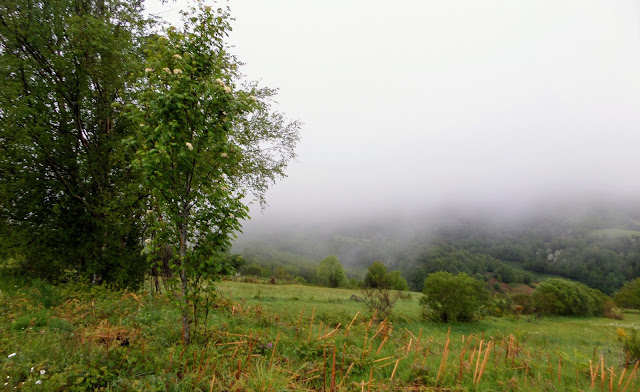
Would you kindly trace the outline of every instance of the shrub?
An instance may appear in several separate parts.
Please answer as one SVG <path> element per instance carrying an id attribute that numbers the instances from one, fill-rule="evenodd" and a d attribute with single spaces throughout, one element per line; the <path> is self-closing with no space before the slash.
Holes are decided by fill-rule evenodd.
<path id="1" fill-rule="evenodd" d="M 633 329 L 629 331 L 620 328 L 616 331 L 618 336 L 618 340 L 622 342 L 623 349 L 629 356 L 629 362 L 632 363 L 640 359 L 640 338 L 637 330 Z"/>
<path id="2" fill-rule="evenodd" d="M 406 280 L 402 276 L 400 271 L 388 271 L 387 267 L 382 263 L 377 261 L 368 267 L 367 274 L 365 275 L 364 282 L 365 287 L 372 288 L 383 288 L 403 291 L 408 290 L 408 285 Z"/>
<path id="3" fill-rule="evenodd" d="M 470 277 L 466 273 L 461 273 L 454 275 L 448 272 L 437 272 L 431 274 L 425 279 L 423 293 L 426 295 L 420 300 L 423 307 L 423 316 L 431 321 L 447 323 L 461 321 L 466 322 L 471 321 L 478 315 L 481 308 L 487 301 L 488 297 L 488 293 L 483 283 Z"/>
<path id="4" fill-rule="evenodd" d="M 640 309 L 640 278 L 637 278 L 625 284 L 619 291 L 615 293 L 613 297 L 615 301 L 618 306 L 627 308 Z"/>
<path id="5" fill-rule="evenodd" d="M 404 291 L 408 290 L 408 286 L 407 282 L 401 275 L 401 271 L 388 271 L 386 267 L 383 263 L 376 261 L 368 269 L 364 282 L 362 293 L 363 293 L 365 305 L 372 311 L 377 312 L 379 318 L 383 319 L 391 314 L 393 307 L 401 295 L 398 291 Z"/>
<path id="6" fill-rule="evenodd" d="M 511 295 L 511 299 L 515 312 L 516 310 L 516 306 L 519 311 L 516 312 L 519 314 L 532 314 L 535 310 L 532 297 L 530 294 L 524 293 L 516 293 Z"/>
<path id="7" fill-rule="evenodd" d="M 537 312 L 541 314 L 552 315 L 590 316 L 595 315 L 600 316 L 604 315 L 606 301 L 607 297 L 598 290 L 592 289 L 580 283 L 558 278 L 553 278 L 540 283 L 532 295 L 533 302 Z"/>

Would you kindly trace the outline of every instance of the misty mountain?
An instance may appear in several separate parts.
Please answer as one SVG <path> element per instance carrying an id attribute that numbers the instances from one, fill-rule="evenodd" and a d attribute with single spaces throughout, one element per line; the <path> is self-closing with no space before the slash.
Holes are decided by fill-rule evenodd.
<path id="1" fill-rule="evenodd" d="M 523 276 L 508 279 L 511 270 L 521 273 L 526 270 L 536 276 L 555 275 L 577 280 L 610 294 L 632 278 L 640 276 L 640 207 L 631 202 L 614 202 L 610 200 L 542 203 L 529 210 L 505 210 L 473 208 L 446 208 L 409 217 L 388 216 L 349 221 L 336 225 L 327 224 L 311 225 L 282 225 L 268 229 L 251 227 L 234 243 L 234 251 L 243 255 L 248 263 L 257 263 L 270 266 L 287 265 L 288 271 L 295 274 L 297 268 L 306 270 L 307 281 L 313 277 L 314 263 L 329 255 L 336 255 L 353 277 L 361 278 L 367 266 L 376 261 L 381 261 L 391 268 L 401 270 L 413 289 L 419 289 L 426 274 L 440 270 L 482 275 L 490 273 L 506 280 L 529 280 Z M 500 268 L 503 276 L 493 271 Z"/>

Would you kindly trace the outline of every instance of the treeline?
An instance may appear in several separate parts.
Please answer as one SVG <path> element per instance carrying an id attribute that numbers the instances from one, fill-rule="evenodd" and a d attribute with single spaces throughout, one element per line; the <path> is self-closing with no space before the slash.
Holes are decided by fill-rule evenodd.
<path id="1" fill-rule="evenodd" d="M 581 282 L 592 288 L 596 288 L 607 294 L 611 294 L 622 287 L 627 282 L 640 276 L 640 231 L 628 229 L 603 229 L 588 221 L 569 225 L 552 222 L 537 227 L 524 225 L 518 228 L 498 229 L 488 230 L 478 225 L 471 230 L 467 228 L 451 228 L 441 233 L 439 240 L 452 247 L 490 256 L 497 259 L 507 261 L 531 272 L 560 276 Z"/>
<path id="2" fill-rule="evenodd" d="M 507 222 L 490 218 L 440 220 L 428 229 L 415 229 L 412 234 L 407 233 L 398 222 L 386 226 L 382 221 L 378 232 L 369 225 L 359 228 L 336 228 L 332 234 L 317 233 L 312 230 L 298 230 L 294 233 L 278 232 L 253 243 L 246 241 L 242 242 L 239 251 L 254 263 L 260 265 L 269 264 L 271 269 L 285 270 L 290 274 L 300 274 L 308 282 L 312 283 L 312 260 L 319 260 L 329 254 L 336 254 L 353 277 L 362 277 L 368 265 L 379 260 L 394 269 L 400 270 L 408 282 L 411 290 L 421 291 L 425 277 L 430 273 L 441 271 L 456 273 L 463 272 L 472 277 L 494 279 L 506 284 L 519 283 L 529 284 L 534 280 L 555 276 L 577 281 L 608 294 L 614 293 L 626 283 L 640 276 L 640 211 L 634 207 L 625 208 L 612 204 L 607 208 L 572 211 L 555 211 L 543 210 L 535 217 L 527 217 Z"/>

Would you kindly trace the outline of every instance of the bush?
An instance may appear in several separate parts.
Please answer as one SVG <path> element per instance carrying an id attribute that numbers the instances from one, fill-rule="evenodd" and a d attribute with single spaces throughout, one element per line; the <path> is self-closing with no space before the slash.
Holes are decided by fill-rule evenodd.
<path id="1" fill-rule="evenodd" d="M 431 321 L 447 323 L 460 321 L 465 322 L 474 320 L 477 316 L 482 306 L 486 304 L 488 297 L 488 292 L 482 282 L 472 278 L 463 272 L 456 275 L 446 272 L 437 272 L 431 274 L 425 279 L 423 293 L 426 295 L 420 300 L 423 307 L 423 316 Z"/>
<path id="2" fill-rule="evenodd" d="M 371 311 L 375 311 L 381 320 L 391 314 L 392 310 L 400 295 L 397 291 L 404 291 L 408 290 L 408 286 L 407 282 L 401 275 L 401 271 L 388 271 L 382 262 L 376 261 L 369 267 L 365 278 L 362 292 L 364 297 L 365 304 Z"/>
<path id="3" fill-rule="evenodd" d="M 532 295 L 533 302 L 537 312 L 546 315 L 594 316 L 600 316 L 604 315 L 606 302 L 608 298 L 598 290 L 592 289 L 580 283 L 558 278 L 553 278 L 540 283 Z"/>
<path id="4" fill-rule="evenodd" d="M 618 336 L 618 340 L 622 342 L 624 352 L 629 355 L 629 363 L 632 363 L 640 359 L 640 338 L 637 330 L 633 329 L 629 331 L 620 328 L 616 331 Z"/>
<path id="5" fill-rule="evenodd" d="M 532 314 L 535 310 L 533 302 L 532 295 L 524 293 L 516 293 L 510 296 L 513 305 L 513 309 L 514 313 L 523 315 Z"/>
<path id="6" fill-rule="evenodd" d="M 627 308 L 640 309 L 640 278 L 636 278 L 636 279 L 629 282 L 624 285 L 619 291 L 615 293 L 613 297 L 615 301 L 618 306 Z"/>
<path id="7" fill-rule="evenodd" d="M 382 262 L 377 261 L 368 267 L 367 273 L 364 279 L 364 286 L 368 288 L 383 288 L 402 291 L 408 290 L 408 285 L 406 280 L 402 276 L 400 271 L 388 271 L 387 267 Z"/>

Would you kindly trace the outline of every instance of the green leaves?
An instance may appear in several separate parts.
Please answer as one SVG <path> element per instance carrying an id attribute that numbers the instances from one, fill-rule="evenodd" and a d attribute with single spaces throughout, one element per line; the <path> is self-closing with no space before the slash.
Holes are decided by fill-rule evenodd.
<path id="1" fill-rule="evenodd" d="M 139 68 L 141 63 L 135 38 L 146 23 L 142 16 L 139 2 L 102 1 L 100 8 L 95 3 L 57 0 L 40 3 L 19 0 L 0 3 L 0 76 L 4 82 L 0 95 L 0 139 L 5 147 L 0 152 L 0 222 L 6 229 L 3 245 L 8 252 L 25 256 L 21 271 L 54 280 L 78 278 L 133 287 L 142 280 L 145 260 L 139 257 L 141 225 L 138 217 L 140 210 L 139 178 L 129 168 L 129 158 L 121 141 L 133 130 L 121 115 L 121 108 L 128 102 L 127 87 L 131 82 L 129 70 Z"/>
<path id="2" fill-rule="evenodd" d="M 432 321 L 448 323 L 464 321 L 472 321 L 476 316 L 480 306 L 486 301 L 488 294 L 486 289 L 483 283 L 470 277 L 464 273 L 459 273 L 455 276 L 448 272 L 437 272 L 431 274 L 425 279 L 423 293 L 426 295 L 422 298 L 421 302 L 424 307 L 424 317 Z"/>
<path id="3" fill-rule="evenodd" d="M 199 7 L 184 15 L 184 25 L 180 28 L 171 27 L 149 40 L 144 51 L 147 55 L 139 81 L 134 88 L 136 106 L 130 106 L 127 115 L 132 124 L 141 124 L 126 143 L 135 153 L 135 165 L 150 193 L 146 203 L 155 212 L 148 225 L 149 248 L 156 249 L 169 246 L 172 255 L 169 262 L 180 275 L 179 297 L 182 305 L 185 341 L 189 341 L 188 315 L 186 311 L 203 281 L 215 279 L 227 269 L 219 256 L 230 248 L 232 238 L 241 227 L 241 221 L 248 217 L 249 192 L 262 202 L 269 183 L 282 176 L 298 139 L 298 126 L 286 124 L 279 116 L 277 121 L 271 121 L 268 116 L 276 116 L 258 97 L 269 98 L 273 90 L 259 90 L 254 83 L 246 90 L 237 87 L 239 63 L 230 53 L 224 39 L 230 30 L 228 11 L 214 10 L 199 3 Z M 158 251 L 150 251 L 149 255 L 152 259 Z M 279 150 L 271 150 L 273 144 L 279 145 Z"/>

